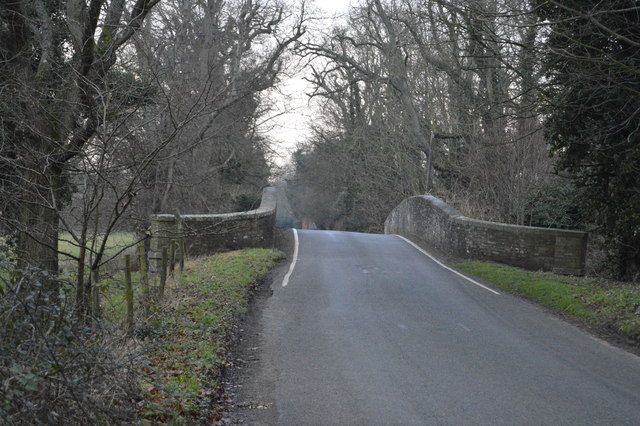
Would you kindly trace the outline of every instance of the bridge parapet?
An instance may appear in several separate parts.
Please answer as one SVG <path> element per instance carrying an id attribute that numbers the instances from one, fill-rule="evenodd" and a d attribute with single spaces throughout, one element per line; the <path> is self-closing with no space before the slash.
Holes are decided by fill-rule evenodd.
<path id="1" fill-rule="evenodd" d="M 385 223 L 385 234 L 399 234 L 427 248 L 434 247 L 448 255 L 463 258 L 494 261 L 531 270 L 540 270 L 569 275 L 583 275 L 585 270 L 585 259 L 588 234 L 584 232 L 546 228 L 520 226 L 479 220 L 466 217 L 438 198 L 431 196 L 416 196 L 404 200 L 390 213 Z"/>
<path id="2" fill-rule="evenodd" d="M 224 251 L 246 248 L 267 247 L 273 247 L 275 236 L 275 228 L 277 197 L 276 188 L 268 187 L 263 190 L 261 204 L 257 209 L 251 211 L 219 214 L 188 214 L 184 215 L 160 214 L 151 216 L 151 240 L 149 258 L 151 271 L 154 272 L 160 269 L 163 247 L 168 247 L 172 239 L 184 238 L 187 255 L 192 256 L 204 255 Z"/>

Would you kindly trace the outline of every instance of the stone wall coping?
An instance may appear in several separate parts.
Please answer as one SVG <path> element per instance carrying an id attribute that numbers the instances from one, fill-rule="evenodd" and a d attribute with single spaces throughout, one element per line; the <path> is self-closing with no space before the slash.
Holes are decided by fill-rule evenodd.
<path id="1" fill-rule="evenodd" d="M 472 223 L 476 226 L 498 230 L 502 229 L 509 230 L 518 230 L 519 232 L 532 233 L 537 233 L 541 232 L 548 233 L 553 233 L 557 235 L 563 235 L 576 237 L 581 236 L 587 236 L 587 232 L 574 230 L 570 230 L 555 228 L 550 228 L 529 226 L 512 224 L 494 222 L 470 218 L 465 216 L 460 216 L 452 218 L 454 221 Z"/>
<path id="2" fill-rule="evenodd" d="M 271 215 L 276 210 L 277 197 L 277 190 L 272 187 L 268 187 L 263 190 L 261 204 L 257 209 L 243 212 L 224 213 L 216 214 L 180 214 L 182 220 L 198 222 L 212 221 L 217 219 L 222 220 L 254 219 Z M 176 217 L 172 214 L 157 214 L 151 216 L 151 220 L 161 222 L 174 222 Z"/>

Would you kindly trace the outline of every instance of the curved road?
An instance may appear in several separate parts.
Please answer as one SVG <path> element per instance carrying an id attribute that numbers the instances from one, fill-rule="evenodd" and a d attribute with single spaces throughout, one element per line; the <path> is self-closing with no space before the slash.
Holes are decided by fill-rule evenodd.
<path id="1" fill-rule="evenodd" d="M 299 257 L 285 288 L 278 282 L 273 284 L 274 293 L 263 310 L 263 343 L 259 349 L 252 408 L 264 408 L 265 413 L 253 421 L 286 425 L 323 424 L 395 424 L 410 425 L 453 424 L 507 425 L 528 424 L 572 425 L 601 424 L 640 424 L 640 358 L 609 345 L 557 319 L 536 306 L 511 296 L 487 290 L 440 266 L 400 237 L 325 231 L 299 231 Z"/>

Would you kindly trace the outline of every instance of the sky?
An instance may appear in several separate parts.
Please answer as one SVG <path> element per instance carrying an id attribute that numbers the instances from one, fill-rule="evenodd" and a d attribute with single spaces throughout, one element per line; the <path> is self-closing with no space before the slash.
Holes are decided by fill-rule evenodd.
<path id="1" fill-rule="evenodd" d="M 274 113 L 262 126 L 266 134 L 273 142 L 273 147 L 279 156 L 275 160 L 276 164 L 281 166 L 287 163 L 297 144 L 305 140 L 310 134 L 310 124 L 314 119 L 314 111 L 307 94 L 310 90 L 310 86 L 304 79 L 307 70 L 303 70 L 297 74 L 284 77 L 277 91 L 273 91 L 270 95 L 271 100 L 276 106 Z M 315 0 L 315 6 L 323 12 L 328 17 L 346 12 L 351 0 Z"/>
<path id="2" fill-rule="evenodd" d="M 315 5 L 319 7 L 328 12 L 343 12 L 347 10 L 350 0 L 316 0 Z"/>

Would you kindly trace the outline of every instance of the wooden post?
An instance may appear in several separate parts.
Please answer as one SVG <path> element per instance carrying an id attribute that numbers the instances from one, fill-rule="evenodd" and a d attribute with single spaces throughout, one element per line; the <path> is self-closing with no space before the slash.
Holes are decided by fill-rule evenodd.
<path id="1" fill-rule="evenodd" d="M 167 277 L 168 257 L 167 248 L 163 246 L 162 251 L 162 257 L 160 275 L 160 299 L 163 299 L 166 282 Z"/>
<path id="2" fill-rule="evenodd" d="M 100 309 L 101 283 L 100 285 L 99 270 L 95 269 L 91 271 L 92 293 L 92 306 L 93 316 L 95 319 L 99 319 L 101 315 Z"/>
<path id="3" fill-rule="evenodd" d="M 184 270 L 186 252 L 185 251 L 185 241 L 183 236 L 181 236 L 179 240 L 179 250 L 180 254 L 179 269 L 180 274 L 182 274 Z"/>
<path id="4" fill-rule="evenodd" d="M 175 264 L 176 246 L 175 241 L 176 240 L 172 239 L 168 241 L 170 245 L 169 252 L 169 273 L 172 278 L 174 275 Z"/>
<path id="5" fill-rule="evenodd" d="M 125 280 L 126 288 L 125 295 L 127 311 L 126 326 L 127 334 L 130 335 L 133 333 L 134 322 L 133 315 L 133 289 L 132 285 L 131 272 L 130 256 L 128 253 L 125 257 Z"/>
<path id="6" fill-rule="evenodd" d="M 144 239 L 139 242 L 138 246 L 139 250 L 139 256 L 140 270 L 142 285 L 142 296 L 143 298 L 142 303 L 144 307 L 145 315 L 147 317 L 149 316 L 150 308 L 150 297 L 149 280 L 147 262 L 145 248 L 145 241 Z"/>
<path id="7" fill-rule="evenodd" d="M 177 248 L 179 252 L 179 272 L 182 273 L 184 269 L 185 253 L 185 248 L 183 232 L 183 223 L 182 218 L 177 208 L 174 211 L 174 216 L 176 225 L 176 229 L 178 234 Z"/>

